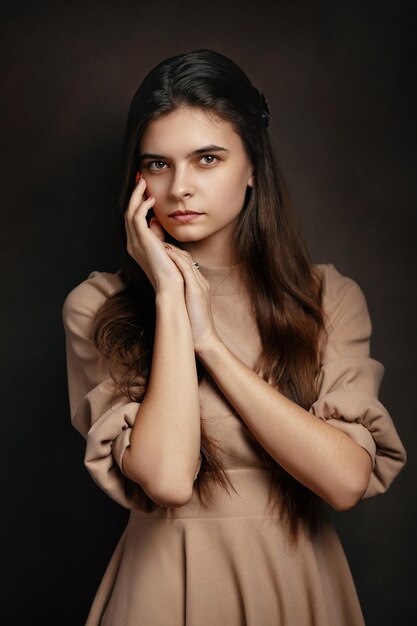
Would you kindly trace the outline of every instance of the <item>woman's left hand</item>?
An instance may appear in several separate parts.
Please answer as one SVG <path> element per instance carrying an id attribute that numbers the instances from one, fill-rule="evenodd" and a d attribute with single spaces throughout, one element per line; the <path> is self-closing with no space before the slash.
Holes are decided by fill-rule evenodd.
<path id="1" fill-rule="evenodd" d="M 211 341 L 219 339 L 215 326 L 212 314 L 209 292 L 209 283 L 196 267 L 192 267 L 193 259 L 189 253 L 170 243 L 165 245 L 168 255 L 175 263 L 183 275 L 185 292 L 185 300 L 192 332 L 195 352 L 198 354 L 199 348 Z"/>

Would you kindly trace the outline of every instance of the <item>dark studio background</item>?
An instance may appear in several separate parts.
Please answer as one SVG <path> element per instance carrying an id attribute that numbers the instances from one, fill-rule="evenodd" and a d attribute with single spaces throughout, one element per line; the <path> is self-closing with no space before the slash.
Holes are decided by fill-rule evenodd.
<path id="1" fill-rule="evenodd" d="M 353 510 L 332 515 L 350 564 L 368 626 L 415 623 L 415 457 L 415 272 L 415 192 L 414 109 L 411 85 L 415 65 L 413 3 L 317 1 L 271 2 L 164 2 L 58 2 L 23 4 L 3 10 L 1 63 L 2 147 L 1 224 L 2 396 L 3 519 L 4 523 L 2 624 L 82 625 L 106 566 L 129 515 L 94 484 L 83 465 L 84 441 L 70 424 L 61 308 L 66 294 L 93 270 L 114 271 L 118 268 L 118 233 L 111 214 L 118 193 L 120 150 L 127 109 L 137 85 L 154 65 L 168 56 L 203 47 L 216 49 L 237 61 L 267 97 L 271 111 L 271 134 L 303 223 L 315 263 L 334 263 L 339 271 L 356 279 L 366 294 L 373 324 L 372 355 L 386 366 L 380 398 L 390 411 L 409 456 L 407 465 L 386 494 L 362 502 Z"/>

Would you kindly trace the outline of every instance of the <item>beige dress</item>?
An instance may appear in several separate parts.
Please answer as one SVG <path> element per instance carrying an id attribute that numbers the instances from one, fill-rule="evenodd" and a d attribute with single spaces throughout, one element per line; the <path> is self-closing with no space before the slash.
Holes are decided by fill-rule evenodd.
<path id="1" fill-rule="evenodd" d="M 188 504 L 179 508 L 176 521 L 158 519 L 159 505 L 148 514 L 143 490 L 122 472 L 122 462 L 139 404 L 125 399 L 110 405 L 112 387 L 108 373 L 100 383 L 97 371 L 97 352 L 91 340 L 92 321 L 95 311 L 110 294 L 123 287 L 120 273 L 94 271 L 67 295 L 62 309 L 66 338 L 69 396 L 72 425 L 86 438 L 85 464 L 93 479 L 112 499 L 130 510 L 129 522 L 115 549 L 91 606 L 85 626 L 363 626 L 363 616 L 347 560 L 338 536 L 324 510 L 317 536 L 311 541 L 302 533 L 297 548 L 290 546 L 283 530 L 277 523 L 277 513 L 267 508 L 269 483 L 265 469 L 254 447 L 251 433 L 215 384 L 202 380 L 200 390 L 207 430 L 222 443 L 224 462 L 237 493 L 216 489 L 214 502 L 208 511 L 200 507 L 196 492 Z M 323 305 L 328 317 L 329 338 L 326 344 L 319 381 L 318 397 L 309 411 L 330 425 L 344 431 L 370 454 L 374 469 L 364 498 L 385 492 L 406 461 L 406 453 L 390 416 L 376 396 L 385 370 L 381 364 L 369 356 L 371 325 L 365 297 L 355 281 L 340 274 L 332 264 L 317 265 L 324 277 Z M 248 296 L 238 278 L 237 266 L 199 267 L 209 282 L 213 315 L 217 331 L 224 343 L 248 366 L 253 367 L 261 347 Z"/>

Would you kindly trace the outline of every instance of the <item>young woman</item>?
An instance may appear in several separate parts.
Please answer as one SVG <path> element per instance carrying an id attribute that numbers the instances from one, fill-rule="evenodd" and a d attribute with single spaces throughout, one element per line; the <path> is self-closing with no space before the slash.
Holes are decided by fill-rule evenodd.
<path id="1" fill-rule="evenodd" d="M 89 612 L 86 626 L 279 626 L 358 626 L 365 623 L 346 557 L 322 502 L 341 512 L 355 506 L 360 500 L 385 492 L 406 461 L 406 453 L 389 414 L 377 398 L 384 367 L 369 355 L 371 324 L 364 294 L 356 282 L 340 273 L 332 264 L 312 265 L 268 136 L 269 109 L 264 96 L 234 62 L 219 53 L 203 49 L 170 58 L 157 65 L 142 81 L 130 107 L 126 129 L 120 215 L 124 255 L 121 268 L 114 272 L 94 271 L 67 295 L 62 311 L 66 335 L 69 395 L 72 423 L 86 439 L 85 464 L 93 479 L 108 495 L 130 511 L 129 522 L 115 550 Z"/>

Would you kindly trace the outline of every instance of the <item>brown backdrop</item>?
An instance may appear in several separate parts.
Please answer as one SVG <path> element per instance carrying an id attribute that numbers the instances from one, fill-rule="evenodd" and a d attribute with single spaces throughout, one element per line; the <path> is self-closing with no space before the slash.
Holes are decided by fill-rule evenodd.
<path id="1" fill-rule="evenodd" d="M 373 355 L 387 367 L 380 398 L 389 409 L 409 455 L 408 464 L 387 494 L 362 502 L 353 510 L 333 515 L 350 562 L 368 626 L 413 623 L 415 547 L 415 398 L 414 266 L 415 234 L 414 111 L 411 82 L 415 60 L 412 2 L 360 2 L 325 1 L 251 2 L 147 2 L 74 2 L 24 3 L 3 12 L 1 103 L 3 108 L 2 153 L 1 303 L 3 375 L 2 408 L 5 545 L 2 562 L 7 566 L 7 589 L 2 611 L 5 624 L 81 625 L 128 514 L 97 488 L 83 467 L 84 441 L 70 425 L 61 308 L 66 294 L 93 270 L 114 271 L 118 268 L 117 231 L 111 216 L 118 190 L 120 148 L 126 112 L 135 88 L 148 70 L 165 57 L 202 47 L 213 48 L 234 58 L 265 93 L 271 109 L 271 133 L 301 215 L 315 262 L 330 262 L 357 281 L 365 291 L 373 323 Z"/>

